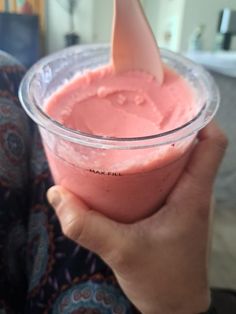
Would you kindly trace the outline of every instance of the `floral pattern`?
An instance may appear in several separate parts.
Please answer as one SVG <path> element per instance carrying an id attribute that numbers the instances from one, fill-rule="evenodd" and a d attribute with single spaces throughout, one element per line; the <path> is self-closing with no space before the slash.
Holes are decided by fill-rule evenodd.
<path id="1" fill-rule="evenodd" d="M 19 84 L 24 74 L 24 69 L 13 59 L 4 53 L 0 53 L 0 205 L 0 313 L 35 314 L 83 314 L 110 314 L 137 313 L 120 289 L 112 272 L 99 257 L 77 245 L 62 234 L 59 222 L 54 211 L 46 201 L 46 191 L 53 183 L 46 159 L 37 127 L 26 116 L 20 104 L 17 96 Z"/>

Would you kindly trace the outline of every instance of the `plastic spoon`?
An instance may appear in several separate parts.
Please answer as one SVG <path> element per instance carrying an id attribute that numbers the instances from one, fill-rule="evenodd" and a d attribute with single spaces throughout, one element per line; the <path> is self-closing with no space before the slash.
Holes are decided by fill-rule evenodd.
<path id="1" fill-rule="evenodd" d="M 114 0 L 114 22 L 113 27 L 112 50 L 112 62 L 116 73 L 132 70 L 139 70 L 147 72 L 151 74 L 156 78 L 157 82 L 161 85 L 164 79 L 163 66 L 161 61 L 159 49 L 153 34 L 144 13 L 139 0 Z"/>

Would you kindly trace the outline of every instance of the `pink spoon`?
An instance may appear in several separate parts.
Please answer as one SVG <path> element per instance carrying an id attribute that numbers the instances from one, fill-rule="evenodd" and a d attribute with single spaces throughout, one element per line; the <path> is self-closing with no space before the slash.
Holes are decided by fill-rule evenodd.
<path id="1" fill-rule="evenodd" d="M 164 76 L 163 69 L 163 65 L 161 61 L 159 49 L 153 34 L 141 6 L 139 0 L 114 0 L 114 19 L 112 45 L 112 62 L 116 73 L 133 70 L 138 70 L 147 72 L 153 75 L 161 86 L 163 82 Z"/>

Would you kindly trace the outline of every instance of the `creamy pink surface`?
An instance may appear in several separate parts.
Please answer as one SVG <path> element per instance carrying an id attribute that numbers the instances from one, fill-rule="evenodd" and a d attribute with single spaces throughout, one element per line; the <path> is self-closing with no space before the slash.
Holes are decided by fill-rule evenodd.
<path id="1" fill-rule="evenodd" d="M 105 67 L 78 77 L 63 86 L 46 101 L 45 110 L 50 117 L 69 128 L 95 135 L 125 138 L 147 136 L 162 133 L 179 127 L 192 119 L 196 114 L 198 110 L 193 90 L 187 82 L 173 71 L 165 68 L 165 81 L 160 87 L 151 75 L 140 72 L 131 72 L 115 75 L 111 67 Z M 134 150 L 112 150 L 92 148 L 69 142 L 59 138 L 52 144 L 44 135 L 45 148 L 55 182 L 62 185 L 78 195 L 93 208 L 116 220 L 124 222 L 130 222 L 138 220 L 151 214 L 161 205 L 183 170 L 195 137 L 158 147 Z"/>
<path id="2" fill-rule="evenodd" d="M 196 113 L 196 108 L 192 89 L 184 79 L 171 70 L 165 70 L 165 79 L 164 84 L 160 86 L 152 76 L 143 72 L 128 72 L 114 75 L 112 67 L 105 67 L 92 72 L 88 72 L 67 84 L 51 97 L 46 107 L 46 111 L 51 117 L 67 127 L 76 130 L 95 135 L 115 137 L 139 137 L 153 135 L 174 129 L 182 125 L 191 120 Z"/>

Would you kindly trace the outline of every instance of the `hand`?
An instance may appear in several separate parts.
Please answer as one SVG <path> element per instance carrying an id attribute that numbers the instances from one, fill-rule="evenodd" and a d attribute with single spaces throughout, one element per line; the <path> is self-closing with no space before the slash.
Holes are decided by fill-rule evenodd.
<path id="1" fill-rule="evenodd" d="M 112 269 L 123 291 L 134 305 L 144 314 L 173 314 L 178 313 L 185 314 L 194 314 L 206 311 L 210 303 L 208 280 L 209 226 L 211 219 L 211 199 L 214 180 L 225 151 L 227 145 L 227 141 L 224 135 L 215 124 L 211 124 L 199 133 L 199 141 L 194 150 L 184 173 L 163 207 L 154 215 L 142 221 L 133 224 L 127 225 L 114 222 L 89 208 L 76 197 L 61 187 L 57 186 L 51 188 L 48 193 L 48 199 L 55 209 L 60 220 L 63 232 L 76 242 L 99 255 Z"/>

